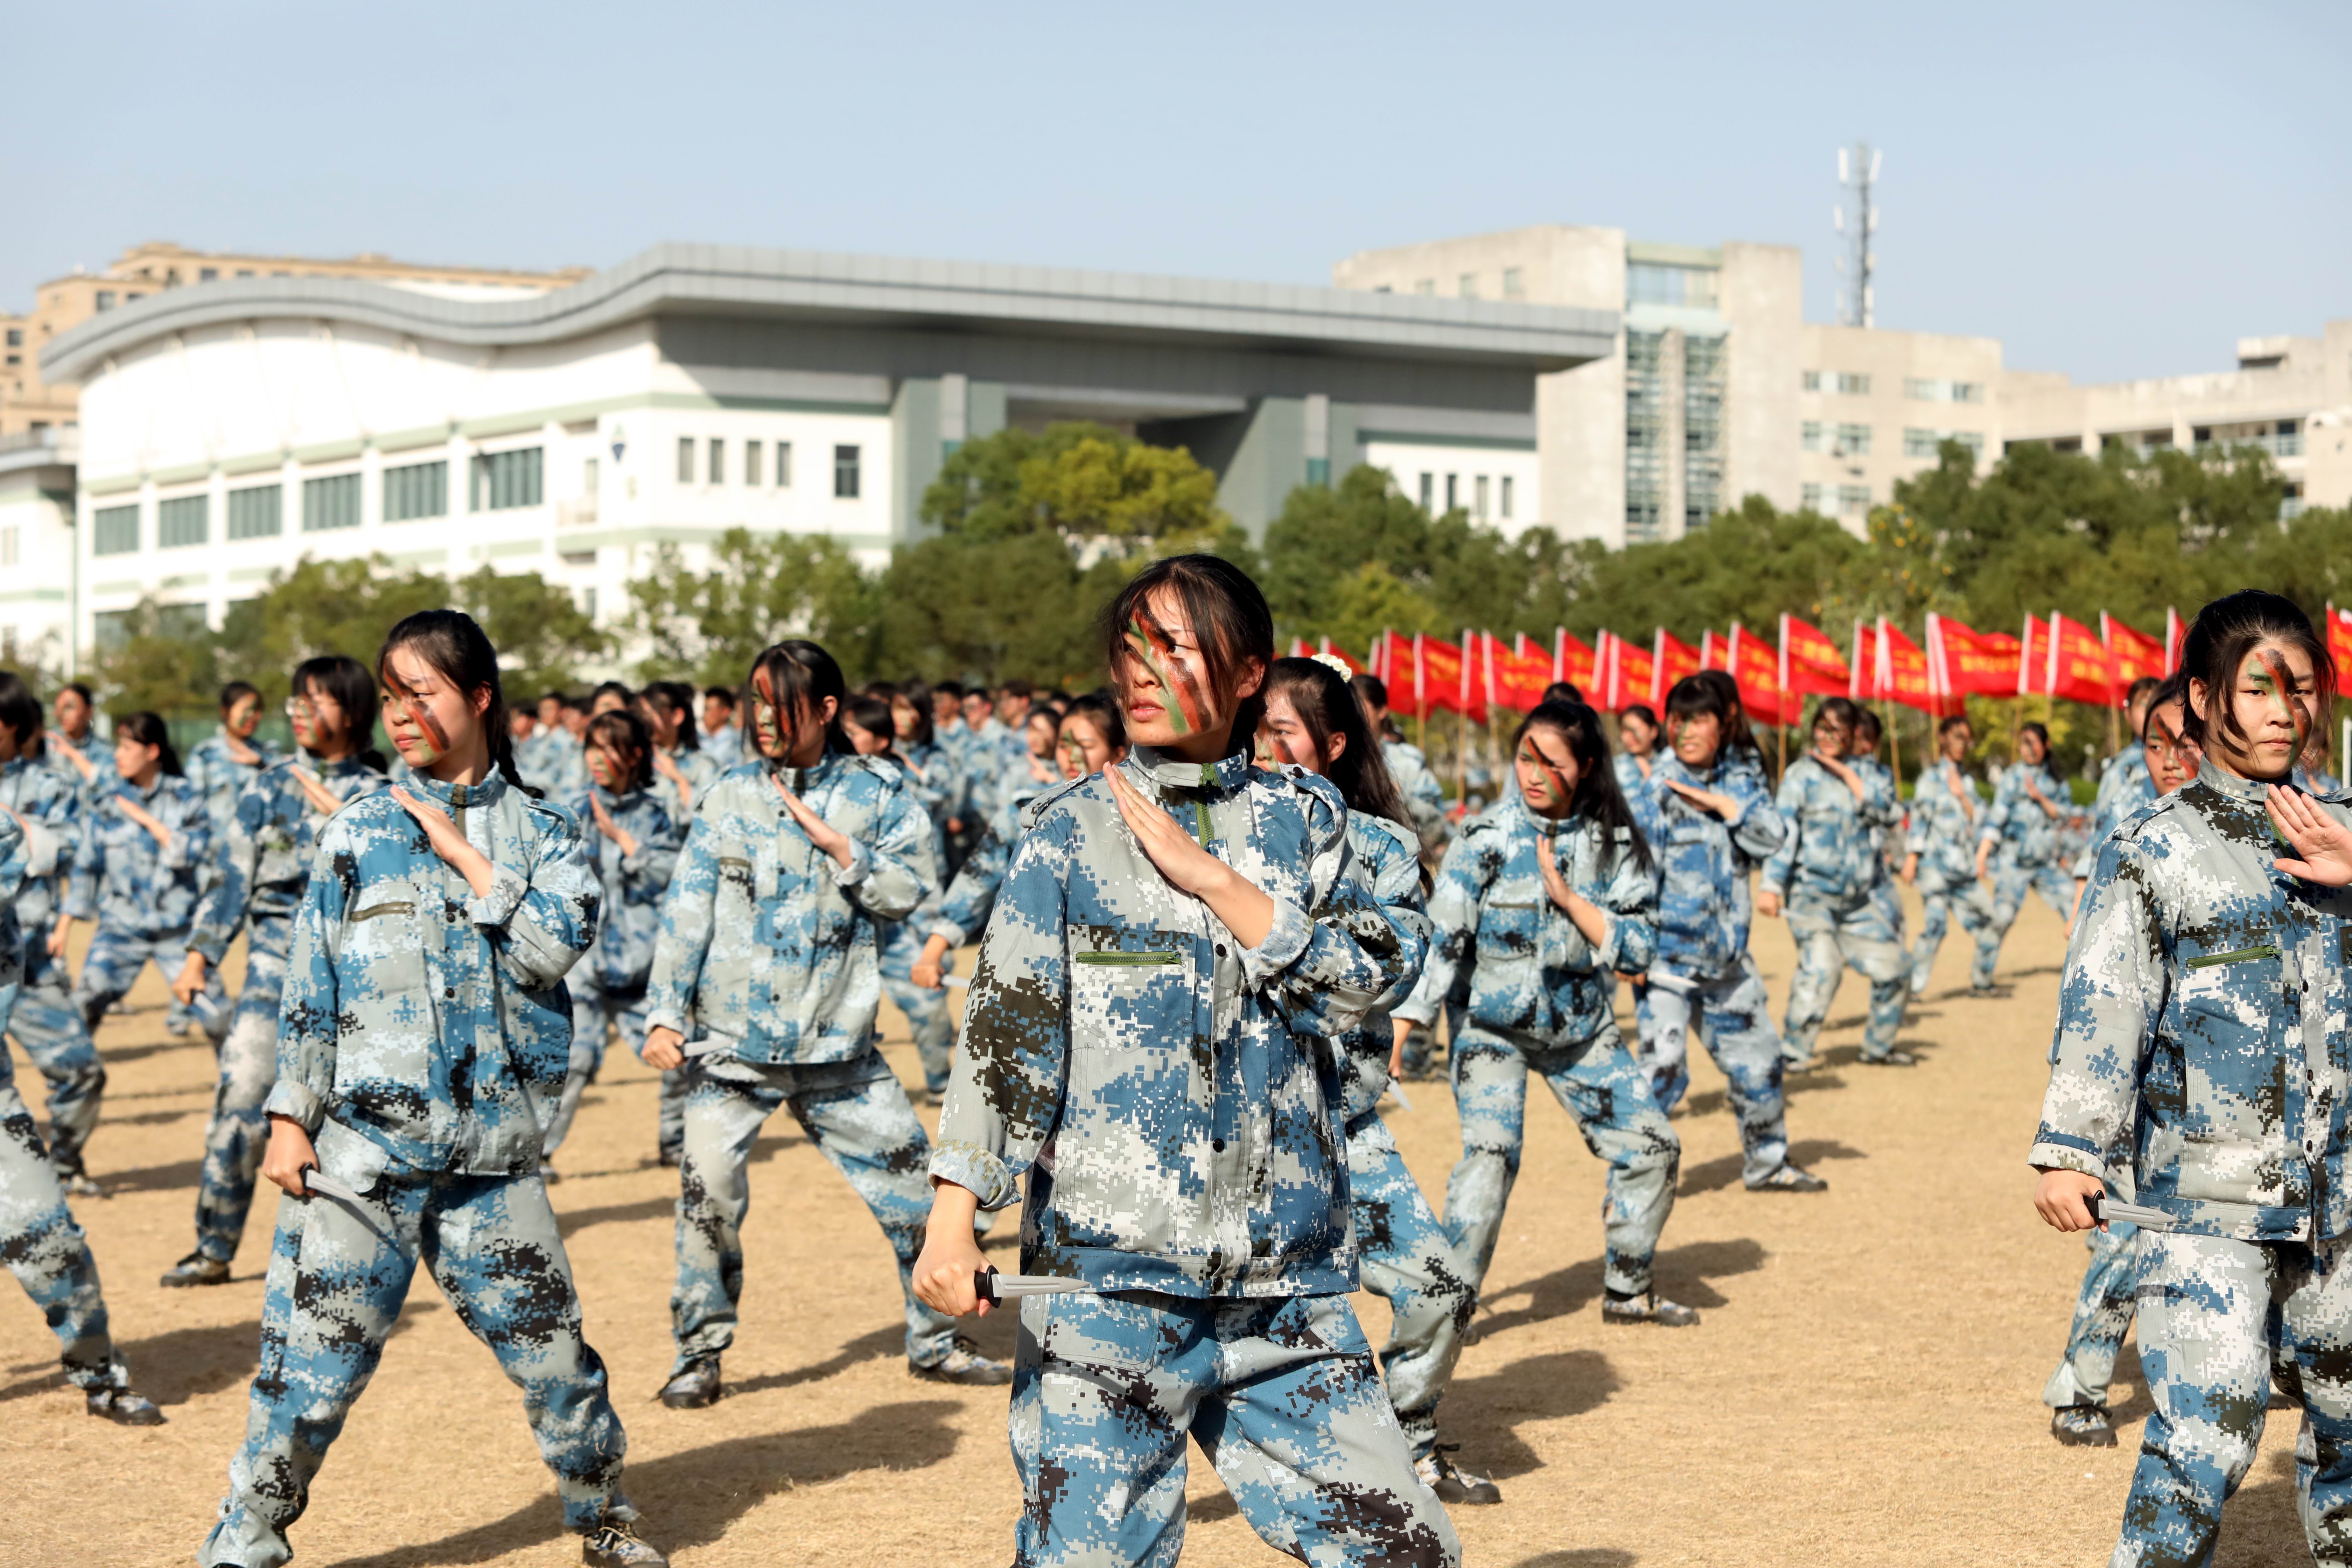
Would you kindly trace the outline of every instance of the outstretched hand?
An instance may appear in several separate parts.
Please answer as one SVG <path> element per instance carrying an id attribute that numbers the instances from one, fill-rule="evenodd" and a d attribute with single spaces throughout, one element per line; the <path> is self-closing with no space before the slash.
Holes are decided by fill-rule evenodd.
<path id="1" fill-rule="evenodd" d="M 1738 812 L 1737 805 L 1727 795 L 1704 790 L 1670 778 L 1666 782 L 1669 788 L 1699 810 L 1706 812 L 1725 821 L 1730 820 Z"/>
<path id="2" fill-rule="evenodd" d="M 2273 859 L 2274 868 L 2302 879 L 2324 885 L 2339 887 L 2352 884 L 2352 831 L 2300 792 L 2272 785 L 2265 790 L 2265 807 L 2274 827 L 2293 851 L 2293 856 Z"/>

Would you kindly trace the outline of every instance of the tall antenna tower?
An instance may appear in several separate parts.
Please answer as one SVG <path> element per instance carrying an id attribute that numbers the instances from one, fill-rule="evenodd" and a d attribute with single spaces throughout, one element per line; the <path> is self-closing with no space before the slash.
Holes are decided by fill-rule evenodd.
<path id="1" fill-rule="evenodd" d="M 1849 229 L 1845 203 L 1833 206 L 1833 227 L 1847 239 L 1849 254 L 1837 258 L 1837 268 L 1844 281 L 1837 295 L 1838 311 L 1842 325 L 1869 328 L 1874 325 L 1874 235 L 1880 214 L 1873 197 L 1884 153 L 1872 149 L 1866 141 L 1837 152 L 1838 175 L 1841 187 L 1852 193 L 1854 218 Z"/>

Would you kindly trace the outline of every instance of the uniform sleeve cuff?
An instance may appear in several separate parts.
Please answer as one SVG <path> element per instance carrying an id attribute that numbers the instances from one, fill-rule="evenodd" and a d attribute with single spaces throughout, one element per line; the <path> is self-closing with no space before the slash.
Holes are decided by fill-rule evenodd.
<path id="1" fill-rule="evenodd" d="M 2074 1140 L 2044 1128 L 2027 1157 L 2029 1164 L 2041 1169 L 2065 1169 L 2078 1172 L 2104 1181 L 2108 1180 L 2107 1163 L 2095 1152 L 2081 1145 Z"/>
<path id="2" fill-rule="evenodd" d="M 28 879 L 48 879 L 56 874 L 61 844 L 60 837 L 44 824 L 28 819 L 25 823 L 25 847 L 27 859 L 24 876 Z"/>
<path id="3" fill-rule="evenodd" d="M 969 938 L 962 927 L 952 921 L 941 920 L 931 926 L 925 936 L 943 938 L 951 952 L 967 944 Z"/>
<path id="4" fill-rule="evenodd" d="M 1020 1184 L 1007 1165 L 994 1153 L 971 1143 L 941 1142 L 934 1145 L 929 1169 L 931 1177 L 966 1188 L 976 1195 L 982 1209 L 992 1211 L 1005 1207 L 1020 1197 Z"/>
<path id="5" fill-rule="evenodd" d="M 470 921 L 477 926 L 498 927 L 506 924 L 527 894 L 528 886 L 520 876 L 509 867 L 494 866 L 494 880 L 489 890 L 469 900 L 467 906 Z"/>
<path id="6" fill-rule="evenodd" d="M 1312 935 L 1312 924 L 1302 909 L 1285 900 L 1273 900 L 1274 918 L 1266 937 L 1255 947 L 1239 946 L 1236 951 L 1244 970 L 1244 984 L 1254 988 L 1292 966 L 1305 951 Z"/>
<path id="7" fill-rule="evenodd" d="M 324 1100 L 307 1087 L 282 1076 L 274 1086 L 263 1107 L 265 1114 L 284 1116 L 297 1121 L 308 1133 L 316 1134 L 324 1119 Z"/>
<path id="8" fill-rule="evenodd" d="M 872 856 L 866 846 L 856 840 L 851 840 L 851 862 L 845 867 L 836 867 L 833 873 L 833 879 L 837 886 L 845 888 L 854 887 L 864 881 L 871 873 L 873 867 Z"/>

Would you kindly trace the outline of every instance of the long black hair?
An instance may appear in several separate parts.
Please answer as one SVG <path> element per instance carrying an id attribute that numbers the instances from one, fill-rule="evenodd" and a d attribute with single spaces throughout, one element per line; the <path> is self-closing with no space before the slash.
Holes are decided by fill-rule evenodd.
<path id="1" fill-rule="evenodd" d="M 1546 700 L 1524 718 L 1512 734 L 1511 750 L 1513 756 L 1530 730 L 1546 729 L 1561 736 L 1576 763 L 1580 776 L 1570 800 L 1570 811 L 1590 820 L 1613 843 L 1620 828 L 1625 833 L 1632 855 L 1644 869 L 1655 868 L 1654 857 L 1620 787 L 1600 716 L 1587 704 Z"/>
<path id="2" fill-rule="evenodd" d="M 11 730 L 16 740 L 21 756 L 35 754 L 28 749 L 38 740 L 45 724 L 41 704 L 26 682 L 13 671 L 0 670 L 0 727 Z"/>
<path id="3" fill-rule="evenodd" d="M 681 751 L 699 751 L 698 724 L 695 710 L 696 693 L 692 684 L 673 680 L 660 680 L 647 683 L 639 692 L 639 700 L 649 705 L 658 704 L 670 715 L 677 748 Z"/>
<path id="4" fill-rule="evenodd" d="M 407 648 L 457 689 L 468 695 L 487 688 L 490 700 L 481 718 L 493 764 L 509 784 L 537 800 L 543 792 L 524 783 L 512 757 L 511 728 L 501 686 L 497 651 L 476 620 L 460 610 L 441 608 L 420 611 L 403 618 L 389 631 L 374 662 L 374 676 L 380 689 L 384 685 L 387 659 L 395 649 Z"/>
<path id="5" fill-rule="evenodd" d="M 1324 770 L 1350 809 L 1390 819 L 1413 835 L 1416 831 L 1402 793 L 1394 782 L 1349 679 L 1312 658 L 1288 657 L 1275 660 L 1269 668 L 1265 690 L 1283 695 L 1306 726 L 1319 755 L 1329 755 L 1333 736 L 1344 738 L 1344 747 Z"/>
<path id="6" fill-rule="evenodd" d="M 796 747 L 801 712 L 815 715 L 826 697 L 835 700 L 835 712 L 824 729 L 827 750 L 845 754 L 855 752 L 841 724 L 847 683 L 838 664 L 822 646 L 806 639 L 788 639 L 770 646 L 755 658 L 744 685 L 746 702 L 757 700 L 759 674 L 765 670 L 778 708 L 779 721 L 786 756 Z M 775 766 L 790 765 L 780 759 L 768 759 L 760 749 L 755 723 L 747 727 L 746 738 L 753 754 Z"/>
<path id="7" fill-rule="evenodd" d="M 623 786 L 624 792 L 648 789 L 653 782 L 651 730 L 642 716 L 628 707 L 596 714 L 591 721 L 583 737 L 591 746 L 601 744 L 619 751 L 625 755 L 634 754 L 634 761 Z"/>
<path id="8" fill-rule="evenodd" d="M 126 716 L 116 722 L 115 738 L 119 741 L 126 737 L 140 744 L 155 746 L 159 751 L 159 767 L 162 773 L 172 776 L 184 776 L 183 765 L 171 739 L 167 723 L 162 717 L 152 711 L 141 710 Z"/>
<path id="9" fill-rule="evenodd" d="M 340 708 L 352 748 L 352 759 L 379 773 L 386 771 L 386 759 L 373 744 L 378 708 L 378 688 L 364 666 L 346 655 L 323 655 L 301 661 L 293 670 L 289 689 L 292 697 L 303 698 L 314 686 Z"/>
<path id="10" fill-rule="evenodd" d="M 1160 631 L 1149 602 L 1164 589 L 1174 596 L 1195 637 L 1211 686 L 1224 697 L 1233 692 L 1247 662 L 1268 666 L 1274 659 L 1274 621 L 1262 590 L 1246 573 L 1222 558 L 1203 553 L 1186 553 L 1157 560 L 1131 579 L 1107 608 L 1097 627 L 1107 665 L 1115 678 L 1136 654 L 1129 637 L 1138 626 L 1147 637 Z M 1255 694 L 1236 701 L 1227 749 L 1250 750 L 1263 718 L 1263 696 Z"/>
<path id="11" fill-rule="evenodd" d="M 1071 699 L 1061 717 L 1062 724 L 1081 717 L 1094 726 L 1111 752 L 1123 754 L 1129 747 L 1123 714 L 1116 698 L 1108 691 L 1096 690 Z"/>
<path id="12" fill-rule="evenodd" d="M 1738 752 L 1746 751 L 1761 765 L 1761 753 L 1747 720 L 1737 683 L 1728 673 L 1709 668 L 1681 678 L 1668 692 L 1664 710 L 1670 729 L 1674 721 L 1711 714 L 1717 719 L 1722 735 L 1717 757 L 1718 764 Z"/>
<path id="13" fill-rule="evenodd" d="M 929 747 L 936 745 L 936 731 L 933 711 L 934 700 L 932 689 L 919 678 L 893 685 L 885 682 L 874 688 L 877 695 L 885 695 L 894 701 L 902 700 L 908 703 L 917 716 L 913 734 L 907 738 L 912 745 Z M 894 733 L 896 725 L 894 710 Z"/>
<path id="14" fill-rule="evenodd" d="M 2204 683 L 2207 714 L 2200 716 L 2191 703 L 2184 711 L 2183 735 L 2209 749 L 2209 735 L 2217 730 L 2242 742 L 2248 739 L 2236 719 L 2231 695 L 2246 657 L 2263 641 L 2277 641 L 2304 650 L 2312 659 L 2315 683 L 2314 712 L 2325 714 L 2337 684 L 2337 674 L 2326 643 L 2299 607 L 2283 595 L 2249 588 L 2212 601 L 2199 611 L 2182 647 L 2181 668 L 2189 678 Z"/>
<path id="15" fill-rule="evenodd" d="M 843 706 L 843 712 L 847 721 L 883 741 L 882 751 L 870 753 L 903 766 L 907 765 L 896 748 L 895 711 L 887 697 L 866 691 L 848 697 Z"/>
<path id="16" fill-rule="evenodd" d="M 1390 710 L 1391 706 L 1390 696 L 1386 683 L 1379 677 L 1369 672 L 1359 672 L 1351 678 L 1350 684 L 1358 698 L 1370 708 L 1381 710 L 1378 725 L 1381 739 L 1401 741 L 1404 738 Z"/>

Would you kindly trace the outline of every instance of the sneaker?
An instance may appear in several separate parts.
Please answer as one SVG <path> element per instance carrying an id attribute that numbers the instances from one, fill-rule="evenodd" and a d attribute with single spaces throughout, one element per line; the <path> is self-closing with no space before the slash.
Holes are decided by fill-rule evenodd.
<path id="1" fill-rule="evenodd" d="M 1862 1064 L 1903 1067 L 1916 1065 L 1918 1059 L 1916 1055 L 1899 1048 L 1891 1048 L 1882 1055 L 1863 1054 L 1857 1058 Z"/>
<path id="2" fill-rule="evenodd" d="M 2060 1408 L 2053 1412 L 2051 1426 L 2052 1436 L 2063 1445 L 2074 1447 L 2116 1447 L 2117 1439 L 2104 1405 L 2080 1405 Z"/>
<path id="3" fill-rule="evenodd" d="M 185 1038 L 190 1032 L 190 1024 L 184 1018 L 168 1021 L 165 1026 L 166 1035 L 173 1038 Z"/>
<path id="4" fill-rule="evenodd" d="M 60 1186 L 68 1197 L 102 1198 L 107 1195 L 103 1188 L 85 1171 L 77 1169 L 69 1172 L 60 1171 L 58 1174 Z"/>
<path id="5" fill-rule="evenodd" d="M 719 1358 L 712 1356 L 694 1362 L 673 1376 L 659 1391 L 658 1397 L 662 1404 L 672 1409 L 691 1409 L 706 1407 L 716 1403 L 723 1393 Z"/>
<path id="6" fill-rule="evenodd" d="M 973 1342 L 963 1336 L 957 1336 L 948 1355 L 939 1362 L 929 1365 L 909 1364 L 909 1374 L 923 1380 L 974 1386 L 995 1386 L 1008 1384 L 1013 1376 L 1010 1363 L 990 1359 L 980 1353 Z"/>
<path id="7" fill-rule="evenodd" d="M 1785 1074 L 1801 1074 L 1814 1070 L 1822 1064 L 1815 1055 L 1808 1054 L 1803 1056 L 1782 1056 L 1782 1066 Z"/>
<path id="8" fill-rule="evenodd" d="M 1762 1180 L 1748 1184 L 1750 1192 L 1815 1193 L 1826 1191 L 1828 1183 L 1805 1172 L 1791 1163 L 1785 1163 Z"/>
<path id="9" fill-rule="evenodd" d="M 583 1563 L 597 1568 L 621 1568 L 625 1565 L 635 1565 L 638 1568 L 666 1568 L 669 1561 L 660 1551 L 638 1536 L 635 1521 L 604 1523 L 583 1537 Z"/>
<path id="10" fill-rule="evenodd" d="M 554 1184 L 562 1180 L 561 1173 L 543 1158 L 539 1168 L 539 1176 L 543 1184 Z"/>
<path id="11" fill-rule="evenodd" d="M 123 1426 L 152 1426 L 164 1424 L 165 1418 L 158 1407 L 150 1400 L 127 1388 L 89 1390 L 86 1392 L 86 1411 L 89 1415 L 105 1418 Z"/>
<path id="12" fill-rule="evenodd" d="M 1601 1310 L 1604 1324 L 1627 1325 L 1646 1323 L 1673 1328 L 1695 1326 L 1701 1321 L 1696 1310 L 1659 1297 L 1654 1291 L 1639 1296 L 1620 1296 L 1605 1289 Z"/>
<path id="13" fill-rule="evenodd" d="M 1446 1443 L 1418 1458 L 1413 1466 L 1415 1475 L 1446 1505 L 1482 1505 L 1499 1504 L 1503 1499 L 1493 1479 L 1459 1468 L 1448 1456 L 1460 1446 Z"/>
<path id="14" fill-rule="evenodd" d="M 230 1262 L 211 1258 L 198 1251 L 181 1259 L 161 1277 L 160 1283 L 163 1288 L 182 1288 L 226 1284 L 230 1279 Z"/>
<path id="15" fill-rule="evenodd" d="M 682 1151 L 667 1149 L 658 1152 L 657 1163 L 661 1168 L 678 1168 L 682 1163 Z"/>

